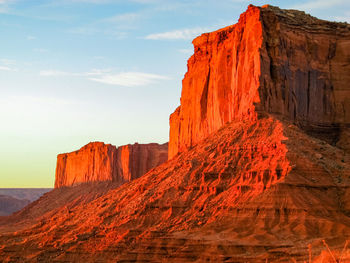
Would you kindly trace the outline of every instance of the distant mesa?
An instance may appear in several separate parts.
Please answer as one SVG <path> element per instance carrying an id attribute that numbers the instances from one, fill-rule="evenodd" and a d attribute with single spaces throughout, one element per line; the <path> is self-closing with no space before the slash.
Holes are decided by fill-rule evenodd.
<path id="1" fill-rule="evenodd" d="M 344 148 L 350 148 L 349 144 L 350 110 L 350 62 L 350 25 L 343 23 L 334 23 L 318 19 L 297 10 L 284 10 L 267 5 L 262 8 L 249 6 L 247 11 L 241 15 L 238 23 L 211 33 L 205 33 L 193 40 L 194 54 L 188 61 L 188 71 L 184 77 L 181 98 L 181 104 L 170 117 L 169 159 L 195 144 L 217 130 L 225 124 L 234 120 L 256 119 L 258 112 L 274 113 L 287 118 L 309 133 Z"/>
<path id="2" fill-rule="evenodd" d="M 151 169 L 161 164 L 167 160 L 168 150 L 168 144 L 159 144 L 155 143 L 145 144 L 138 144 L 138 143 L 121 146 L 117 148 L 113 145 L 100 142 L 91 142 L 83 147 L 79 150 L 70 153 L 60 154 L 57 157 L 57 161 L 55 181 L 55 188 L 66 186 L 71 186 L 86 182 L 109 181 L 124 183 L 140 177 Z"/>
<path id="3" fill-rule="evenodd" d="M 0 216 L 6 216 L 11 214 L 23 208 L 31 202 L 35 201 L 40 197 L 47 192 L 53 189 L 51 188 L 0 188 Z"/>
<path id="4" fill-rule="evenodd" d="M 24 199 L 18 199 L 8 195 L 0 195 L 0 216 L 6 216 L 11 214 L 12 213 L 21 209 L 30 203 L 30 200 Z"/>

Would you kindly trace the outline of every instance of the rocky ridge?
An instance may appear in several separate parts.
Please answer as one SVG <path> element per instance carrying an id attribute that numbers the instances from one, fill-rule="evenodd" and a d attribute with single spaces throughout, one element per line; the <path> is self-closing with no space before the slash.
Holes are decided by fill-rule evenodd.
<path id="1" fill-rule="evenodd" d="M 36 220 L 29 225 L 20 220 L 16 225 L 17 233 L 4 233 L 10 224 L 0 227 L 0 260 L 5 262 L 18 261 L 55 261 L 60 262 L 84 260 L 88 262 L 105 261 L 140 261 L 157 262 L 165 260 L 175 262 L 209 261 L 215 262 L 285 262 L 306 260 L 308 256 L 307 244 L 312 244 L 314 255 L 318 255 L 324 248 L 322 240 L 326 240 L 332 249 L 341 249 L 346 239 L 350 239 L 350 154 L 323 141 L 309 136 L 292 123 L 271 116 L 255 121 L 232 122 L 226 125 L 195 146 L 163 164 L 149 171 L 146 175 L 116 188 L 97 187 L 103 192 L 95 192 L 93 186 L 82 185 L 70 188 L 59 188 L 47 194 L 24 212 L 29 215 L 37 211 L 47 211 L 36 216 Z M 48 210 L 47 203 L 66 195 L 65 203 Z M 10 221 L 15 221 L 18 216 L 14 215 Z M 79 195 L 80 190 L 85 194 Z"/>
<path id="2" fill-rule="evenodd" d="M 193 41 L 194 55 L 188 60 L 188 71 L 185 75 L 181 97 L 181 106 L 170 116 L 169 160 L 178 153 L 194 145 L 225 124 L 234 120 L 255 119 L 257 113 L 267 112 L 285 116 L 307 132 L 326 140 L 341 147 L 348 148 L 350 120 L 350 89 L 348 84 L 350 80 L 350 48 L 350 25 L 343 23 L 337 23 L 320 20 L 297 10 L 283 10 L 273 6 L 256 7 L 251 5 L 246 12 L 242 14 L 237 24 L 198 37 Z"/>
<path id="3" fill-rule="evenodd" d="M 346 137 L 349 91 L 339 72 L 347 79 L 349 70 L 347 61 L 350 42 L 347 41 L 350 29 L 347 24 L 326 22 L 294 10 L 282 10 L 272 6 L 260 7 L 249 6 L 237 24 L 212 33 L 205 34 L 194 40 L 195 53 L 188 62 L 188 72 L 184 78 L 181 105 L 170 118 L 169 160 L 140 177 L 120 186 L 100 183 L 95 192 L 92 184 L 83 184 L 73 187 L 55 189 L 25 209 L 9 218 L 0 220 L 0 261 L 59 262 L 85 261 L 90 262 L 165 262 L 303 262 L 309 258 L 308 245 L 312 246 L 314 256 L 321 254 L 324 239 L 334 249 L 342 249 L 345 240 L 350 240 L 350 153 L 341 148 L 346 144 Z M 335 38 L 336 48 L 330 48 Z M 52 201 L 62 197 L 57 203 Z M 27 218 L 27 223 L 19 218 Z"/>

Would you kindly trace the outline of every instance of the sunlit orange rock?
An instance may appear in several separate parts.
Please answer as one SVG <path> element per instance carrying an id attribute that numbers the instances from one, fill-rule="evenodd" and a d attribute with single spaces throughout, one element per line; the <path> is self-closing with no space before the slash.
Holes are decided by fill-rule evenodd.
<path id="1" fill-rule="evenodd" d="M 223 262 L 222 258 L 229 262 L 305 262 L 308 258 L 308 244 L 312 243 L 313 255 L 318 255 L 326 248 L 321 244 L 323 239 L 330 240 L 331 249 L 341 249 L 350 234 L 350 219 L 348 213 L 350 209 L 350 155 L 336 147 L 307 135 L 293 124 L 271 118 L 262 118 L 255 121 L 231 122 L 191 148 L 129 183 L 121 185 L 105 182 L 68 187 L 56 188 L 28 207 L 8 218 L 0 218 L 0 262 L 53 262 L 120 262 Z"/>
<path id="2" fill-rule="evenodd" d="M 211 33 L 204 34 L 194 40 L 194 55 L 188 60 L 188 71 L 184 77 L 181 98 L 181 106 L 170 116 L 169 158 L 193 145 L 218 129 L 224 124 L 233 120 L 254 119 L 257 112 L 264 111 L 283 115 L 306 130 L 335 144 L 341 137 L 344 142 L 349 138 L 346 131 L 350 124 L 350 88 L 348 84 L 350 80 L 350 25 L 343 23 L 333 23 L 315 18 L 296 10 L 282 10 L 272 6 L 256 7 L 251 5 L 241 16 L 238 23 Z"/>
<path id="3" fill-rule="evenodd" d="M 127 145 L 121 146 L 117 148 L 117 179 L 121 178 L 123 182 L 124 181 L 130 181 L 140 177 L 151 169 L 161 164 L 167 160 L 168 150 L 168 143 L 160 145 L 156 143 L 144 144 L 139 144 L 137 143 L 132 145 Z"/>
<path id="4" fill-rule="evenodd" d="M 155 143 L 147 144 L 137 144 L 121 146 L 117 148 L 110 144 L 105 144 L 101 142 L 93 142 L 86 145 L 77 151 L 58 155 L 57 159 L 55 187 L 70 186 L 85 182 L 104 181 L 116 181 L 122 183 L 138 178 L 152 168 L 157 166 L 167 160 L 167 143 L 160 145 Z"/>
<path id="5" fill-rule="evenodd" d="M 327 241 L 332 251 L 340 251 L 350 236 L 350 153 L 338 148 L 350 143 L 347 137 L 349 91 L 347 85 L 350 57 L 347 48 L 350 29 L 348 25 L 318 20 L 296 10 L 283 10 L 268 6 L 261 8 L 250 6 L 237 25 L 204 35 L 194 41 L 195 53 L 189 61 L 189 70 L 185 77 L 180 107 L 171 116 L 171 160 L 151 170 L 136 180 L 135 171 L 148 166 L 150 159 L 155 160 L 167 152 L 147 154 L 141 145 L 124 146 L 114 150 L 107 145 L 91 145 L 82 150 L 88 155 L 95 151 L 103 165 L 95 164 L 95 160 L 83 166 L 88 171 L 112 166 L 113 174 L 112 183 L 83 184 L 76 187 L 59 187 L 10 217 L 0 218 L 0 262 L 7 262 L 83 262 L 259 262 L 307 262 L 311 254 L 323 260 L 322 252 Z M 328 140 L 334 136 L 335 145 L 306 134 L 305 129 Z M 332 40 L 337 42 L 335 52 L 331 46 Z M 119 181 L 132 181 L 120 186 Z"/>

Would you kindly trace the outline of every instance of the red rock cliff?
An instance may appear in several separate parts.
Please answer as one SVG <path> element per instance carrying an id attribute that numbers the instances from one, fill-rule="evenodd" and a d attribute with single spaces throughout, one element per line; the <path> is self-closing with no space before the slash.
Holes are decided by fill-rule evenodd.
<path id="1" fill-rule="evenodd" d="M 167 155 L 168 143 L 160 145 L 155 143 L 147 144 L 141 144 L 127 145 L 117 148 L 112 145 L 99 142 L 94 142 L 86 145 L 77 151 L 58 155 L 57 159 L 55 187 L 70 186 L 84 182 L 103 181 L 116 181 L 122 183 L 135 179 L 141 176 L 151 169 L 159 165 L 167 160 Z"/>
<path id="2" fill-rule="evenodd" d="M 211 33 L 204 34 L 194 40 L 194 55 L 188 60 L 188 71 L 184 76 L 181 98 L 181 106 L 170 116 L 169 158 L 193 145 L 232 120 L 254 119 L 260 111 L 281 114 L 290 119 L 303 128 L 329 140 L 338 141 L 350 123 L 350 62 L 350 25 L 343 23 L 334 23 L 320 20 L 295 10 L 283 10 L 272 6 L 256 7 L 251 5 L 246 12 L 242 14 L 237 24 Z"/>
<path id="3" fill-rule="evenodd" d="M 136 144 L 118 147 L 117 152 L 117 177 L 120 178 L 124 181 L 130 181 L 140 177 L 148 171 L 153 168 L 161 164 L 167 160 L 168 150 L 168 143 L 160 145 L 155 143 L 147 144 L 140 144 L 136 143 Z"/>

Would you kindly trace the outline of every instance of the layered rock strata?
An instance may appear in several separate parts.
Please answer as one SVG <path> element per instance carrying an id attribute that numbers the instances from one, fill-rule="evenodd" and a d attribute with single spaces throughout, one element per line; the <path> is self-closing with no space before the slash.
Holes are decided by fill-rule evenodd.
<path id="1" fill-rule="evenodd" d="M 332 249 L 342 249 L 345 241 L 350 238 L 350 156 L 338 148 L 307 135 L 294 125 L 271 118 L 255 121 L 232 122 L 186 151 L 165 163 L 151 170 L 143 176 L 119 187 L 110 187 L 104 183 L 81 185 L 73 188 L 65 187 L 56 189 L 19 213 L 7 219 L 7 226 L 3 225 L 0 217 L 0 262 L 50 261 L 67 262 L 114 262 L 118 261 L 133 262 L 303 262 L 308 260 L 308 244 L 312 245 L 313 258 L 325 248 L 321 240 L 326 240 Z M 27 222 L 36 216 L 36 220 L 29 226 Z M 9 233 L 8 228 L 13 229 L 13 233 Z"/>
<path id="2" fill-rule="evenodd" d="M 105 144 L 101 142 L 93 142 L 86 145 L 79 150 L 69 153 L 61 154 L 57 156 L 57 161 L 55 181 L 55 188 L 66 186 L 70 186 L 86 182 L 107 181 L 114 181 L 122 183 L 138 178 L 154 167 L 159 165 L 167 160 L 167 152 L 168 144 L 158 144 L 154 143 L 148 144 L 140 144 L 136 143 L 123 146 L 117 148 L 110 144 Z"/>
<path id="3" fill-rule="evenodd" d="M 251 5 L 246 12 L 241 15 L 238 23 L 211 33 L 204 34 L 194 40 L 194 55 L 188 60 L 188 71 L 184 77 L 181 98 L 181 104 L 170 117 L 169 158 L 195 144 L 230 121 L 256 118 L 258 112 L 281 114 L 305 130 L 334 144 L 349 137 L 346 131 L 350 125 L 350 60 L 350 25 L 343 23 L 337 23 L 320 20 L 300 11 L 292 10 L 282 10 L 273 6 L 256 7 Z"/>

